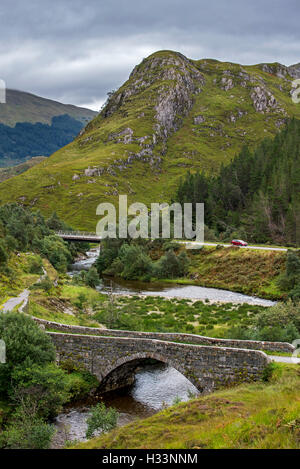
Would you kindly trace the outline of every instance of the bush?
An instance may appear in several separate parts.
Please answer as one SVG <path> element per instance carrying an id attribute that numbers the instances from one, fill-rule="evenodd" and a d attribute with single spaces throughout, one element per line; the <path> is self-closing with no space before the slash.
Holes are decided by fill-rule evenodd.
<path id="1" fill-rule="evenodd" d="M 95 288 L 100 282 L 99 274 L 98 273 L 95 267 L 91 267 L 88 272 L 85 280 L 87 285 L 93 288 Z"/>
<path id="2" fill-rule="evenodd" d="M 54 426 L 44 422 L 43 420 L 34 416 L 26 416 L 15 418 L 5 431 L 1 434 L 0 441 L 0 447 L 10 449 L 46 449 L 50 448 L 51 443 L 55 430 Z"/>
<path id="3" fill-rule="evenodd" d="M 93 407 L 91 411 L 91 415 L 88 417 L 87 422 L 88 427 L 86 433 L 86 438 L 90 439 L 97 430 L 101 430 L 103 432 L 107 432 L 111 430 L 116 427 L 119 414 L 114 408 L 106 408 L 103 402 Z"/>
<path id="4" fill-rule="evenodd" d="M 28 263 L 28 272 L 32 274 L 43 274 L 43 265 L 42 260 L 40 256 L 37 256 L 29 258 Z"/>
<path id="5" fill-rule="evenodd" d="M 155 275 L 159 278 L 174 278 L 182 276 L 186 273 L 189 263 L 189 259 L 185 251 L 182 251 L 177 257 L 173 250 L 170 250 L 156 262 L 154 270 Z"/>
<path id="6" fill-rule="evenodd" d="M 152 262 L 149 256 L 147 255 L 142 247 L 134 245 L 123 244 L 119 252 L 119 258 L 124 266 L 121 276 L 126 279 L 132 280 L 150 276 L 152 272 Z"/>
<path id="7" fill-rule="evenodd" d="M 300 331 L 300 303 L 294 303 L 290 300 L 286 303 L 279 303 L 272 307 L 266 309 L 257 315 L 253 323 L 250 327 L 244 328 L 241 326 L 232 328 L 229 332 L 229 338 L 267 341 L 292 342 L 299 337 Z"/>
<path id="8" fill-rule="evenodd" d="M 54 346 L 49 336 L 43 331 L 39 327 L 31 318 L 19 313 L 9 312 L 8 314 L 0 313 L 0 336 L 4 341 L 6 345 L 6 356 L 7 362 L 4 364 L 0 364 L 0 393 L 7 394 L 11 388 L 11 378 L 14 369 L 20 367 L 27 367 L 34 364 L 39 365 L 45 365 L 55 360 L 55 351 Z"/>
<path id="9" fill-rule="evenodd" d="M 33 413 L 40 417 L 46 418 L 55 416 L 61 409 L 63 404 L 69 400 L 70 396 L 68 392 L 68 382 L 66 372 L 51 363 L 44 365 L 33 365 L 25 367 L 20 365 L 14 369 L 11 375 L 11 386 L 10 397 L 17 403 L 26 403 L 28 408 L 31 406 Z"/>
<path id="10" fill-rule="evenodd" d="M 32 289 L 41 289 L 45 291 L 47 293 L 49 293 L 53 286 L 53 285 L 49 277 L 47 275 L 46 277 L 37 282 L 29 288 Z"/>

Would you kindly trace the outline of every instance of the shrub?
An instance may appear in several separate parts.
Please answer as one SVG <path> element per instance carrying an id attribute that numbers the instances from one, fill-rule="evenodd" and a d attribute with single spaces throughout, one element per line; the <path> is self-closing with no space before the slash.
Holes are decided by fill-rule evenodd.
<path id="1" fill-rule="evenodd" d="M 26 403 L 28 408 L 31 406 L 33 413 L 40 417 L 46 418 L 55 416 L 61 409 L 62 405 L 68 401 L 70 397 L 68 391 L 68 384 L 66 372 L 55 365 L 51 364 L 26 366 L 22 365 L 16 366 L 11 375 L 11 386 L 10 397 L 17 403 Z"/>
<path id="2" fill-rule="evenodd" d="M 106 408 L 103 402 L 92 408 L 91 413 L 87 420 L 88 427 L 86 433 L 86 438 L 90 439 L 97 430 L 101 430 L 103 432 L 107 432 L 111 430 L 116 427 L 119 415 L 115 408 Z"/>
<path id="3" fill-rule="evenodd" d="M 54 426 L 44 422 L 40 418 L 29 416 L 24 416 L 22 417 L 15 418 L 5 431 L 1 434 L 0 443 L 0 447 L 10 449 L 46 449 L 50 448 L 52 438 L 55 432 Z"/>
<path id="4" fill-rule="evenodd" d="M 42 260 L 40 256 L 36 256 L 34 257 L 30 257 L 28 261 L 28 272 L 32 274 L 42 274 L 43 272 L 43 265 Z"/>
<path id="5" fill-rule="evenodd" d="M 21 367 L 27 367 L 34 364 L 41 365 L 47 364 L 55 360 L 55 351 L 54 346 L 49 336 L 43 331 L 39 327 L 31 318 L 19 313 L 8 312 L 10 313 L 0 313 L 0 336 L 4 341 L 6 345 L 6 354 L 7 362 L 4 364 L 0 364 L 0 393 L 6 394 L 11 388 L 11 379 L 14 368 Z"/>
<path id="6" fill-rule="evenodd" d="M 98 273 L 95 267 L 91 267 L 88 272 L 85 280 L 87 285 L 93 288 L 95 288 L 100 282 L 99 274 Z"/>

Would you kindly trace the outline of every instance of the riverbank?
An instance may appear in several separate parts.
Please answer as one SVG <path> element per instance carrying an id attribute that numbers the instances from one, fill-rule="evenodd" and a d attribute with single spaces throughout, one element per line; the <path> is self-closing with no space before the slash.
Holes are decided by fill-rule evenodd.
<path id="1" fill-rule="evenodd" d="M 166 278 L 151 278 L 151 282 L 141 282 L 140 279 L 130 280 L 115 276 L 110 277 L 113 283 L 122 285 L 128 283 L 134 288 L 134 283 L 138 290 L 153 290 L 161 285 L 171 284 L 175 286 L 180 285 L 189 285 L 207 288 L 213 288 L 224 291 L 224 297 L 227 292 L 234 292 L 249 296 L 253 296 L 273 301 L 282 300 L 287 297 L 287 292 L 280 287 L 278 280 L 285 271 L 287 255 L 285 251 L 257 250 L 253 249 L 249 250 L 236 247 L 212 246 L 204 246 L 198 249 L 187 249 L 181 244 L 174 243 L 174 248 L 178 254 L 183 252 L 188 256 L 189 264 L 186 274 L 182 277 Z M 159 246 L 149 251 L 150 256 L 154 262 L 159 260 L 166 252 Z M 112 275 L 110 267 L 104 274 Z M 144 287 L 139 287 L 139 284 L 144 284 Z"/>
<path id="2" fill-rule="evenodd" d="M 299 366 L 275 364 L 268 382 L 257 382 L 215 392 L 210 395 L 197 398 L 185 403 L 173 406 L 149 418 L 135 422 L 84 443 L 76 445 L 74 449 L 180 449 L 221 449 L 225 448 L 244 449 L 260 448 L 265 449 L 300 449 L 300 426 L 299 417 L 300 413 L 299 390 L 300 383 Z"/>
<path id="3" fill-rule="evenodd" d="M 179 281 L 180 282 L 192 281 L 193 284 L 198 285 L 229 290 L 239 292 L 248 295 L 254 295 L 263 298 L 273 300 L 285 299 L 286 293 L 281 290 L 277 282 L 280 275 L 285 271 L 286 253 L 278 251 L 248 250 L 232 247 L 206 247 L 190 254 L 191 264 L 187 278 Z"/>

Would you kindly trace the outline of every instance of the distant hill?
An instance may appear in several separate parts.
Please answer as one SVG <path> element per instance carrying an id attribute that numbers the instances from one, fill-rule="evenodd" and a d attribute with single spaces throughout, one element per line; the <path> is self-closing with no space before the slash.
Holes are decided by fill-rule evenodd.
<path id="1" fill-rule="evenodd" d="M 47 158 L 43 156 L 38 156 L 30 159 L 23 163 L 13 166 L 5 168 L 0 168 L 0 182 L 2 182 L 15 176 L 21 174 L 29 169 L 35 165 L 45 160 Z"/>
<path id="2" fill-rule="evenodd" d="M 176 192 L 180 179 L 189 169 L 192 173 L 201 170 L 208 174 L 217 174 L 222 166 L 228 165 L 245 144 L 252 150 L 265 138 L 274 136 L 283 128 L 291 116 L 300 119 L 300 104 L 295 104 L 291 98 L 292 82 L 298 74 L 298 65 L 287 67 L 278 63 L 252 65 L 248 66 L 210 59 L 192 60 L 177 52 L 169 51 L 160 51 L 151 55 L 134 68 L 129 78 L 118 90 L 111 94 L 104 108 L 72 142 L 24 173 L 0 184 L 0 203 L 18 201 L 26 206 L 38 208 L 47 215 L 55 210 L 61 218 L 75 227 L 85 229 L 96 229 L 96 207 L 100 202 L 107 201 L 118 203 L 118 194 L 128 194 L 129 202 L 140 201 L 145 203 L 170 201 Z"/>
<path id="3" fill-rule="evenodd" d="M 42 155 L 48 156 L 74 139 L 80 131 L 97 113 L 88 109 L 78 107 L 71 105 L 67 105 L 54 101 L 36 96 L 29 93 L 8 89 L 6 93 L 6 104 L 0 104 L 0 167 L 10 166 L 20 163 L 32 157 Z"/>

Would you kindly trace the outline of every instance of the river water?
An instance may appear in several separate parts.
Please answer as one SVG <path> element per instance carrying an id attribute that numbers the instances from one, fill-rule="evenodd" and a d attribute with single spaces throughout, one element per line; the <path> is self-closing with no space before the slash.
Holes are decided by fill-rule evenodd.
<path id="1" fill-rule="evenodd" d="M 125 295 L 159 296 L 169 298 L 179 297 L 194 300 L 209 300 L 212 302 L 235 303 L 247 303 L 252 305 L 271 306 L 275 304 L 275 302 L 252 296 L 245 295 L 240 293 L 227 290 L 190 285 L 170 284 L 171 283 L 157 282 L 153 283 L 149 282 L 131 281 L 119 279 L 103 278 L 100 285 L 96 289 L 102 293 L 107 293 L 112 290 L 114 294 Z M 99 254 L 99 250 L 93 249 L 87 253 L 87 258 L 79 261 L 73 264 L 72 269 L 69 273 L 71 275 L 81 270 L 88 270 L 95 261 Z"/>
<path id="2" fill-rule="evenodd" d="M 58 447 L 63 446 L 65 440 L 74 440 L 85 441 L 85 433 L 87 428 L 86 421 L 89 415 L 90 407 L 98 402 L 104 402 L 106 406 L 115 408 L 119 414 L 118 425 L 122 426 L 135 420 L 148 417 L 152 415 L 165 407 L 173 404 L 175 400 L 187 401 L 190 398 L 199 394 L 198 390 L 180 373 L 176 370 L 161 363 L 157 362 L 156 364 L 147 364 L 137 371 L 134 385 L 131 387 L 108 393 L 86 401 L 66 410 L 56 418 L 55 423 L 57 432 L 55 436 L 54 447 Z"/>
<path id="3" fill-rule="evenodd" d="M 86 429 L 86 420 L 89 414 L 90 407 L 98 402 L 104 402 L 106 406 L 115 408 L 119 413 L 118 425 L 124 425 L 134 420 L 150 416 L 167 406 L 172 405 L 175 399 L 186 401 L 192 396 L 199 394 L 198 390 L 178 371 L 161 363 L 157 362 L 153 364 L 147 364 L 137 371 L 135 382 L 132 387 L 105 394 L 92 399 L 67 409 L 57 417 L 55 423 L 57 431 L 53 445 L 57 448 L 63 446 L 66 439 L 84 441 Z M 273 302 L 258 298 L 224 290 L 194 286 L 173 285 L 160 283 L 153 284 L 149 283 L 114 280 L 104 278 L 98 290 L 104 293 L 111 291 L 116 294 L 137 295 L 135 294 L 169 297 L 176 297 L 202 300 L 207 299 L 214 302 L 246 303 L 271 306 Z M 87 257 L 73 264 L 72 269 L 69 273 L 71 276 L 83 269 L 88 270 L 97 258 L 99 251 L 94 249 L 87 253 Z"/>

